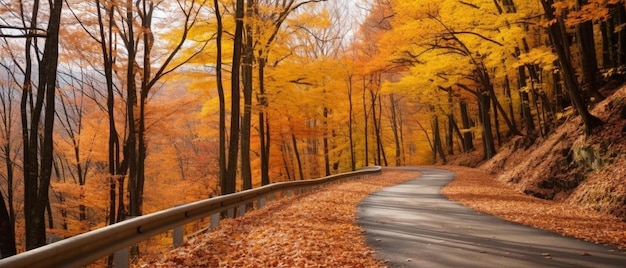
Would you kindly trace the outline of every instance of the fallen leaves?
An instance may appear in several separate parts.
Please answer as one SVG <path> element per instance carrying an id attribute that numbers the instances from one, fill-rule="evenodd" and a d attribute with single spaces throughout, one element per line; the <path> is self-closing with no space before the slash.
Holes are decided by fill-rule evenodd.
<path id="1" fill-rule="evenodd" d="M 247 213 L 244 217 L 222 221 L 219 228 L 214 231 L 195 238 L 185 243 L 183 247 L 171 251 L 160 260 L 147 263 L 150 267 L 385 267 L 383 262 L 373 257 L 373 252 L 365 243 L 363 231 L 356 223 L 356 209 L 358 202 L 374 191 L 415 178 L 417 173 L 402 171 L 386 171 L 380 176 L 332 185 L 320 190 L 274 201 L 261 209 Z"/>
<path id="2" fill-rule="evenodd" d="M 614 245 L 622 249 L 626 248 L 626 223 L 611 215 L 597 212 L 570 204 L 544 200 L 525 195 L 510 188 L 486 173 L 475 169 L 447 166 L 446 168 L 455 171 L 457 174 L 454 180 L 443 188 L 442 193 L 448 198 L 482 212 L 488 213 L 510 221 L 575 237 L 597 243 Z"/>

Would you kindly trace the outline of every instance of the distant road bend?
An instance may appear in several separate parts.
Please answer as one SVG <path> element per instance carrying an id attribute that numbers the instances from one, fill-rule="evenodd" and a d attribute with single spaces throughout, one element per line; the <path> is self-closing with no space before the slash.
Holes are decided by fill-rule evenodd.
<path id="1" fill-rule="evenodd" d="M 367 242 L 376 252 L 376 257 L 386 261 L 388 267 L 626 267 L 626 254 L 613 247 L 598 245 L 553 233 L 504 221 L 495 217 L 477 212 L 447 199 L 440 194 L 440 189 L 454 178 L 454 172 L 431 168 L 410 168 L 423 176 L 407 182 L 386 188 L 372 194 L 360 203 L 358 210 L 358 223 L 365 229 Z"/>

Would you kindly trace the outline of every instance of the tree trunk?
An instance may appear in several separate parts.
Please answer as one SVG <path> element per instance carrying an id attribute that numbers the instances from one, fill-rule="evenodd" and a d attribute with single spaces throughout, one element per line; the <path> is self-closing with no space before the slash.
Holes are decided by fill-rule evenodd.
<path id="1" fill-rule="evenodd" d="M 3 147 L 3 154 L 6 171 L 6 190 L 6 204 L 1 190 L 0 193 L 0 259 L 17 254 L 16 253 L 15 232 L 15 222 L 14 187 L 14 171 L 15 163 L 11 153 L 13 139 L 11 137 L 12 133 L 13 133 L 11 121 L 13 117 L 13 102 L 9 93 L 8 100 L 3 102 L 3 125 L 6 127 L 3 129 L 5 138 Z"/>
<path id="2" fill-rule="evenodd" d="M 525 68 L 524 66 L 518 66 L 518 85 L 521 101 L 521 109 L 522 117 L 526 130 L 526 135 L 535 135 L 535 130 L 536 132 L 534 121 L 532 117 L 530 106 L 530 101 L 528 93 L 529 90 L 527 84 L 526 80 L 527 78 Z M 516 48 L 516 55 L 519 55 L 521 53 L 519 49 L 520 48 Z"/>
<path id="3" fill-rule="evenodd" d="M 251 148 L 251 130 L 252 108 L 253 78 L 253 45 L 252 26 L 249 21 L 245 26 L 245 41 L 243 47 L 242 81 L 243 87 L 244 102 L 243 115 L 241 125 L 241 168 L 242 190 L 252 189 L 252 178 L 250 152 Z M 246 17 L 252 17 L 253 2 L 252 0 L 246 0 Z"/>
<path id="4" fill-rule="evenodd" d="M 441 157 L 443 165 L 447 163 L 446 157 L 444 152 L 442 143 L 441 138 L 439 124 L 438 116 L 435 114 L 433 117 L 432 125 L 433 127 L 434 150 L 433 154 L 434 156 L 434 162 L 437 162 L 437 154 Z M 430 109 L 433 110 L 434 113 L 434 109 Z"/>
<path id="5" fill-rule="evenodd" d="M 217 25 L 216 36 L 216 84 L 218 93 L 219 105 L 219 171 L 220 185 L 223 191 L 226 184 L 227 159 L 226 158 L 226 110 L 225 95 L 223 83 L 222 66 L 222 48 L 223 28 L 222 17 L 218 0 L 213 0 Z"/>
<path id="6" fill-rule="evenodd" d="M 287 181 L 291 181 L 296 180 L 292 178 L 292 177 L 290 168 L 293 161 L 289 161 L 291 160 L 289 147 L 288 142 L 283 140 L 281 148 L 281 152 L 282 156 L 283 164 L 286 174 L 287 178 Z M 294 167 L 294 171 L 295 173 L 295 169 Z"/>
<path id="7" fill-rule="evenodd" d="M 399 125 L 400 124 L 397 113 L 398 113 L 397 102 L 396 102 L 394 94 L 390 94 L 389 99 L 390 97 L 391 120 L 392 129 L 394 137 L 395 145 L 395 166 L 401 166 L 402 144 L 401 145 Z"/>
<path id="8" fill-rule="evenodd" d="M 505 75 L 504 89 L 504 93 L 507 98 L 508 102 L 508 111 L 513 125 L 517 128 L 517 124 L 515 119 L 515 115 L 512 97 L 510 82 L 508 75 Z"/>
<path id="9" fill-rule="evenodd" d="M 222 195 L 236 192 L 236 181 L 239 144 L 240 126 L 240 75 L 242 52 L 242 48 L 244 9 L 244 0 L 237 0 L 236 3 L 235 31 L 234 36 L 231 76 L 231 113 L 230 136 L 228 159 L 228 165 L 226 175 L 226 177 L 222 186 Z"/>
<path id="10" fill-rule="evenodd" d="M 304 180 L 303 168 L 302 166 L 300 154 L 297 146 L 297 142 L 295 134 L 292 134 L 292 144 L 293 146 L 296 159 L 298 168 L 298 173 L 300 177 L 300 180 Z"/>
<path id="11" fill-rule="evenodd" d="M 348 80 L 348 90 L 349 112 L 349 122 L 348 120 L 349 139 L 350 153 L 351 169 L 352 171 L 356 170 L 356 159 L 354 145 L 353 128 L 354 124 L 354 114 L 353 116 L 354 110 L 352 97 L 353 93 L 353 84 L 352 75 L 349 75 Z"/>
<path id="12" fill-rule="evenodd" d="M 377 147 L 377 153 L 376 164 L 381 165 L 387 166 L 387 161 L 384 149 L 382 138 L 382 129 L 381 125 L 382 113 L 382 101 L 380 97 L 380 94 L 377 90 L 376 92 L 372 89 L 370 89 L 370 93 L 372 102 L 371 104 L 372 114 L 372 118 L 374 126 L 375 135 Z M 378 106 L 376 104 L 378 100 Z M 379 108 L 377 112 L 377 107 Z"/>
<path id="13" fill-rule="evenodd" d="M 463 134 L 462 134 L 460 129 L 459 129 L 458 125 L 453 117 L 448 116 L 448 120 L 450 125 L 451 125 L 452 131 L 456 132 L 458 139 L 459 139 L 461 144 L 465 144 L 465 140 Z M 465 146 L 464 149 L 465 151 Z M 467 152 L 466 150 L 465 152 Z"/>
<path id="14" fill-rule="evenodd" d="M 368 106 L 366 100 L 366 96 L 367 88 L 365 78 L 363 80 L 363 92 L 362 97 L 363 105 L 364 121 L 363 119 L 364 125 L 364 143 L 365 147 L 364 154 L 364 166 L 368 166 L 370 164 L 369 161 L 369 140 L 368 129 L 369 125 Z"/>
<path id="15" fill-rule="evenodd" d="M 125 183 L 125 176 L 119 176 L 117 181 L 118 193 L 118 206 L 116 218 L 117 218 L 117 222 L 120 222 L 126 219 L 128 214 L 125 207 L 126 207 L 124 201 Z"/>
<path id="16" fill-rule="evenodd" d="M 563 31 L 564 25 L 564 20 L 560 17 L 556 17 L 556 23 L 550 25 L 548 29 L 551 39 L 557 53 L 567 89 L 574 106 L 583 120 L 585 127 L 585 133 L 590 135 L 592 129 L 603 124 L 601 120 L 590 113 L 583 100 L 579 89 L 574 70 L 569 57 L 568 48 L 565 42 L 566 35 Z M 553 0 L 546 0 L 542 2 L 546 17 L 549 21 L 555 19 L 553 7 L 552 8 Z"/>
<path id="17" fill-rule="evenodd" d="M 380 96 L 378 97 L 379 101 L 379 107 L 378 105 L 379 114 L 378 121 L 377 126 L 378 124 L 377 138 L 379 145 L 379 150 L 382 156 L 382 163 L 384 166 L 388 166 L 388 163 L 382 137 L 383 137 L 382 128 L 382 107 L 383 109 L 382 100 Z M 380 84 L 378 86 L 380 89 Z"/>
<path id="18" fill-rule="evenodd" d="M 623 26 L 626 21 L 626 7 L 621 3 L 610 6 L 610 10 L 611 16 L 613 23 L 614 28 L 613 35 L 615 35 L 615 42 L 613 43 L 615 46 L 615 54 L 617 61 L 617 66 L 621 66 L 626 64 L 626 31 Z M 619 27 L 619 31 L 615 32 Z"/>
<path id="19" fill-rule="evenodd" d="M 271 140 L 269 119 L 267 114 L 268 110 L 268 104 L 266 96 L 264 79 L 266 62 L 265 58 L 261 57 L 258 60 L 259 68 L 258 72 L 259 78 L 259 94 L 257 98 L 260 107 L 259 116 L 259 130 L 261 153 L 261 177 L 262 185 L 266 185 L 270 183 L 269 172 L 269 164 Z"/>
<path id="20" fill-rule="evenodd" d="M 521 135 L 521 134 L 514 124 L 512 123 L 503 107 L 502 106 L 495 93 L 495 91 L 492 84 L 489 79 L 488 74 L 484 74 L 486 82 L 484 85 L 487 89 L 489 95 L 494 104 L 494 115 L 498 111 L 499 111 L 506 124 L 512 135 Z"/>
<path id="21" fill-rule="evenodd" d="M 39 143 L 31 144 L 31 135 L 36 135 L 29 132 L 31 126 L 29 121 L 35 116 L 40 117 L 40 114 L 34 114 L 28 107 L 32 107 L 33 91 L 33 83 L 31 79 L 33 65 L 32 67 L 31 51 L 33 42 L 31 37 L 27 37 L 25 43 L 25 72 L 20 107 L 22 128 L 23 148 L 24 206 L 25 228 L 27 249 L 38 247 L 40 243 L 37 237 L 40 235 L 37 229 L 42 224 L 38 222 L 43 220 L 36 210 L 37 202 L 37 190 L 38 162 L 37 154 Z M 39 4 L 39 0 L 35 0 L 33 8 L 31 26 L 30 31 L 34 31 L 37 26 L 37 16 Z M 39 123 L 37 120 L 35 127 L 39 128 Z"/>
<path id="22" fill-rule="evenodd" d="M 501 146 L 502 144 L 502 138 L 500 132 L 500 125 L 499 121 L 498 110 L 496 106 L 496 102 L 491 102 L 493 103 L 494 115 L 493 114 L 496 136 L 496 138 L 498 142 L 498 146 Z"/>
<path id="23" fill-rule="evenodd" d="M 543 128 L 545 121 L 543 117 L 542 116 L 541 110 L 539 106 L 539 97 L 536 89 L 534 84 L 536 80 L 533 78 L 531 81 L 530 90 L 532 98 L 533 105 L 534 107 L 537 120 L 537 125 L 539 129 L 539 133 L 541 137 L 543 137 L 547 134 L 542 130 L 545 128 Z"/>
<path id="24" fill-rule="evenodd" d="M 469 130 L 472 126 L 470 123 L 469 114 L 467 105 L 466 101 L 462 100 L 460 102 L 461 117 L 463 126 L 464 129 Z M 471 131 L 467 131 L 463 134 L 464 148 L 466 152 L 474 150 L 473 139 L 473 134 Z"/>
<path id="25" fill-rule="evenodd" d="M 552 112 L 556 113 L 563 112 L 566 106 L 566 102 L 562 87 L 560 81 L 560 76 L 557 72 L 552 72 L 553 81 L 554 94 L 555 102 L 554 111 Z M 557 64 L 559 63 L 555 63 L 555 65 Z"/>
<path id="26" fill-rule="evenodd" d="M 593 21 L 586 21 L 576 26 L 576 32 L 577 42 L 580 52 L 581 58 L 580 62 L 582 69 L 582 74 L 585 92 L 587 93 L 589 98 L 593 98 L 593 102 L 599 102 L 605 98 L 598 90 L 598 84 L 597 86 L 596 76 L 598 72 L 593 25 Z M 577 0 L 579 8 L 588 3 L 588 0 Z"/>
<path id="27" fill-rule="evenodd" d="M 109 126 L 108 133 L 108 150 L 109 194 L 109 213 L 107 223 L 112 224 L 116 222 L 116 176 L 120 175 L 120 153 L 118 133 L 116 129 L 114 109 L 115 102 L 113 72 L 113 63 L 114 59 L 113 52 L 113 16 L 114 4 L 102 5 L 100 0 L 95 0 L 97 8 L 97 14 L 100 42 L 99 41 L 103 59 L 103 66 L 106 83 L 107 93 L 107 117 Z M 102 13 L 102 9 L 106 11 L 107 20 L 107 24 L 105 29 L 105 14 Z"/>
<path id="28" fill-rule="evenodd" d="M 46 245 L 45 214 L 46 207 L 49 203 L 49 189 L 52 170 L 53 152 L 53 130 L 55 115 L 56 81 L 58 57 L 59 33 L 63 0 L 50 1 L 50 14 L 43 56 L 39 65 L 39 84 L 35 106 L 30 114 L 23 115 L 23 118 L 30 116 L 30 132 L 25 128 L 27 138 L 24 142 L 25 146 L 24 153 L 29 155 L 24 160 L 24 188 L 25 196 L 24 203 L 26 234 L 26 246 L 27 250 Z M 27 54 L 31 53 L 31 48 L 27 46 Z M 40 124 L 43 116 L 43 128 Z M 39 146 L 41 135 L 44 135 Z M 23 94 L 29 94 L 26 90 Z M 28 125 L 27 121 L 22 124 Z M 35 23 L 32 27 L 36 27 Z M 35 5 L 38 5 L 38 0 Z"/>
<path id="29" fill-rule="evenodd" d="M 323 125 L 324 125 L 323 146 L 324 160 L 325 172 L 325 176 L 330 176 L 331 174 L 330 167 L 329 146 L 328 137 L 331 133 L 328 133 L 328 122 L 329 110 L 325 105 L 323 108 L 323 114 L 324 120 Z"/>
<path id="30" fill-rule="evenodd" d="M 448 121 L 448 126 L 446 136 L 446 143 L 448 151 L 448 155 L 453 155 L 454 153 L 453 139 L 454 125 L 453 100 L 452 89 L 448 87 L 448 102 L 449 110 L 447 115 Z"/>
<path id="31" fill-rule="evenodd" d="M 370 106 L 370 108 L 372 112 L 372 119 L 374 130 L 376 145 L 376 152 L 377 152 L 375 160 L 375 164 L 378 165 L 382 165 L 381 147 L 380 134 L 380 128 L 378 122 L 378 117 L 376 107 L 376 103 L 378 99 L 378 93 L 375 93 L 373 89 L 370 89 L 371 108 Z"/>
<path id="32" fill-rule="evenodd" d="M 492 158 L 496 153 L 494 141 L 492 131 L 491 121 L 491 117 L 489 112 L 490 108 L 490 97 L 484 94 L 480 94 L 478 97 L 479 107 L 479 111 L 481 119 L 483 126 L 483 133 L 484 159 L 487 160 Z"/>
<path id="33" fill-rule="evenodd" d="M 614 59 L 617 57 L 613 57 L 613 44 L 612 35 L 613 31 L 611 28 L 611 24 L 610 20 L 600 22 L 600 27 L 602 39 L 602 68 L 607 69 L 614 68 L 615 66 Z"/>
<path id="34" fill-rule="evenodd" d="M 12 221 L 1 191 L 0 192 L 0 259 L 15 255 L 17 253 L 16 249 L 14 226 Z"/>
<path id="35" fill-rule="evenodd" d="M 143 197 L 145 181 L 145 160 L 147 156 L 147 146 L 145 141 L 146 135 L 145 112 L 145 108 L 147 101 L 147 91 L 142 90 L 140 97 L 139 122 L 137 138 L 136 170 L 137 170 L 135 182 L 134 181 L 135 189 L 134 194 L 131 194 L 130 199 L 131 216 L 139 216 L 143 215 Z M 147 66 L 145 67 L 149 69 L 151 67 Z"/>
<path id="36" fill-rule="evenodd" d="M 135 64 L 136 54 L 135 47 L 133 5 L 133 0 L 127 0 L 126 5 L 126 23 L 129 31 L 127 43 L 125 45 L 127 49 L 128 56 L 127 65 L 127 98 L 126 107 L 128 127 L 128 136 L 125 153 L 125 157 L 128 161 L 129 174 L 128 181 L 129 205 L 129 215 L 133 215 L 137 206 L 138 201 L 135 194 L 138 191 L 136 183 L 138 174 L 137 167 L 137 136 L 139 131 L 138 128 L 135 114 L 138 100 L 137 95 L 137 91 L 135 83 L 135 74 L 136 76 Z M 120 196 L 124 193 L 120 192 Z"/>

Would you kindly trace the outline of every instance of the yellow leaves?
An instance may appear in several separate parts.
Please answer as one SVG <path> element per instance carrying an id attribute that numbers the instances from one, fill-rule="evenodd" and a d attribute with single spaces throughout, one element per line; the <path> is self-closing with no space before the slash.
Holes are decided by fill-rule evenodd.
<path id="1" fill-rule="evenodd" d="M 398 0 L 392 6 L 394 15 L 391 24 L 391 28 L 386 30 L 378 42 L 378 54 L 370 58 L 367 67 L 373 70 L 384 70 L 399 66 L 406 68 L 401 75 L 405 76 L 399 82 L 385 85 L 387 92 L 394 91 L 400 93 L 412 92 L 420 94 L 429 91 L 436 90 L 438 86 L 446 88 L 460 83 L 467 84 L 467 79 L 476 75 L 472 71 L 485 67 L 494 83 L 503 78 L 507 68 L 513 67 L 514 63 L 507 63 L 516 60 L 512 55 L 519 42 L 526 34 L 526 30 L 517 23 L 525 17 L 532 17 L 537 10 L 528 8 L 517 13 L 500 14 L 492 1 L 486 0 L 467 1 L 463 2 L 450 0 L 438 1 L 412 1 Z M 551 55 L 538 55 L 530 54 L 527 61 L 541 60 L 542 66 L 551 67 Z"/>
<path id="2" fill-rule="evenodd" d="M 543 46 L 539 47 L 533 48 L 527 53 L 521 54 L 518 58 L 518 65 L 515 67 L 528 64 L 535 65 L 540 65 L 543 69 L 550 70 L 555 68 L 554 64 L 558 58 L 551 50 L 550 48 Z"/>
<path id="3" fill-rule="evenodd" d="M 240 218 L 223 221 L 217 230 L 199 237 L 182 247 L 167 254 L 166 259 L 150 266 L 165 267 L 308 267 L 384 267 L 381 262 L 373 258 L 371 249 L 365 244 L 361 229 L 355 224 L 356 204 L 371 192 L 386 186 L 396 184 L 414 178 L 415 173 L 399 172 L 386 172 L 381 176 L 361 180 L 357 180 L 330 186 L 322 190 L 272 202 L 262 209 L 251 212 Z"/>

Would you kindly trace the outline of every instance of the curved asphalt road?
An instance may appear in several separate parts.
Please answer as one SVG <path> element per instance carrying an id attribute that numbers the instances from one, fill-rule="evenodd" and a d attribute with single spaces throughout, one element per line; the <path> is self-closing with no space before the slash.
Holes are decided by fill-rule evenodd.
<path id="1" fill-rule="evenodd" d="M 593 244 L 545 231 L 507 222 L 498 218 L 477 212 L 445 198 L 439 192 L 442 187 L 454 178 L 453 172 L 429 168 L 411 168 L 423 175 L 418 179 L 390 187 L 374 193 L 361 202 L 358 208 L 358 222 L 365 230 L 367 243 L 376 251 L 376 257 L 386 261 L 388 267 L 622 267 L 626 267 L 626 253 L 611 247 Z"/>

